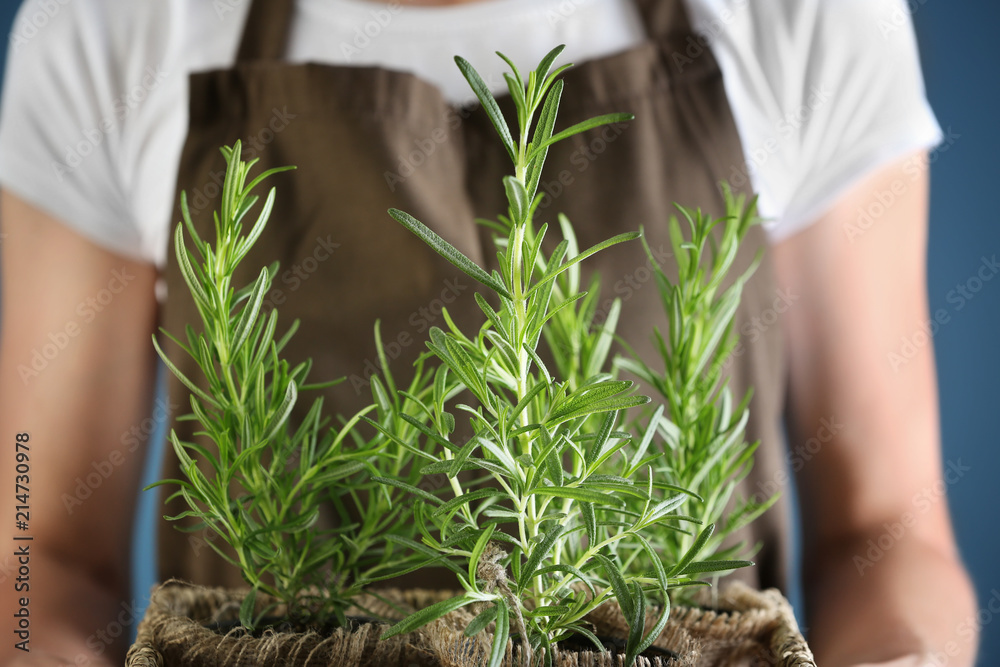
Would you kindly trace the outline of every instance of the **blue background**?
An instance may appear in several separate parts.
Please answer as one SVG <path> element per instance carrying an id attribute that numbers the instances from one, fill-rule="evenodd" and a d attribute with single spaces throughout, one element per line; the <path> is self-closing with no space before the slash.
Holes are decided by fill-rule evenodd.
<path id="1" fill-rule="evenodd" d="M 987 0 L 970 0 L 959 5 L 941 0 L 909 0 L 921 48 L 929 97 L 942 126 L 957 136 L 947 150 L 938 152 L 933 164 L 928 290 L 932 312 L 943 307 L 952 315 L 934 336 L 940 382 L 944 459 L 973 468 L 949 488 L 951 508 L 961 548 L 977 587 L 984 626 L 980 666 L 1000 665 L 1000 634 L 987 605 L 993 597 L 1000 603 L 1000 523 L 991 511 L 1000 505 L 1000 485 L 995 477 L 1000 463 L 995 420 L 1000 413 L 1000 337 L 1000 279 L 985 283 L 960 310 L 947 296 L 974 276 L 984 257 L 1000 254 L 1000 234 L 994 197 L 999 185 L 1000 136 L 994 124 L 1000 115 L 1000 80 L 996 69 L 1000 62 L 1000 42 L 995 33 L 1000 21 L 1000 3 Z M 136 542 L 146 546 L 135 560 L 137 581 L 148 582 L 152 577 L 148 548 L 152 538 L 149 523 L 145 522 Z M 7 34 L 19 1 L 0 0 L 0 34 Z M 138 513 L 149 515 L 156 510 L 145 502 Z M 137 590 L 137 597 L 143 597 L 148 587 L 144 582 Z M 6 54 L 0 49 L 0 73 Z"/>
<path id="2" fill-rule="evenodd" d="M 929 96 L 942 127 L 960 135 L 932 166 L 931 227 L 929 261 L 929 294 L 931 311 L 945 307 L 953 316 L 934 338 L 940 383 L 944 458 L 973 468 L 948 489 L 953 518 L 962 551 L 976 584 L 983 625 L 980 665 L 1000 666 L 1000 619 L 987 608 L 991 599 L 1000 601 L 1000 522 L 990 517 L 1000 501 L 1000 485 L 995 474 L 1000 470 L 1000 451 L 995 420 L 1000 411 L 1000 348 L 997 335 L 1000 330 L 1000 280 L 989 281 L 960 312 L 947 300 L 949 291 L 973 276 L 984 256 L 1000 255 L 1000 218 L 995 200 L 1000 172 L 1000 132 L 996 131 L 1000 98 L 996 68 L 1000 61 L 1000 44 L 995 31 L 1000 22 L 1000 4 L 991 1 L 950 3 L 939 0 L 922 0 L 913 14 L 922 53 Z"/>

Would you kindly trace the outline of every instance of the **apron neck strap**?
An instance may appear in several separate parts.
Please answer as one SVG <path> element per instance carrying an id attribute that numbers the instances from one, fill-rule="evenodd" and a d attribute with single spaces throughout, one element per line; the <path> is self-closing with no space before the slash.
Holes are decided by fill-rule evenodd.
<path id="1" fill-rule="evenodd" d="M 237 62 L 245 62 L 259 60 L 278 60 L 284 57 L 294 6 L 294 0 L 253 0 L 245 24 L 237 56 Z"/>
<path id="2" fill-rule="evenodd" d="M 279 60 L 284 56 L 294 8 L 294 0 L 253 0 L 248 15 L 242 36 L 236 62 L 260 60 Z M 635 0 L 649 36 L 653 39 L 662 38 L 671 33 L 689 34 L 691 30 L 686 12 L 680 0 Z"/>
<path id="3" fill-rule="evenodd" d="M 661 39 L 671 35 L 687 35 L 692 32 L 686 9 L 681 0 L 634 0 L 641 16 L 649 37 L 655 40 Z"/>

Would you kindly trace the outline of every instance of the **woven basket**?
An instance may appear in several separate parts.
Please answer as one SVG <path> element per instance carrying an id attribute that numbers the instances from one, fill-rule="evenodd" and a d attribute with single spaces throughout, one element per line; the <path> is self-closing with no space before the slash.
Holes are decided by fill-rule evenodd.
<path id="1" fill-rule="evenodd" d="M 136 643 L 128 653 L 125 667 L 477 667 L 486 663 L 492 638 L 485 631 L 470 640 L 462 632 L 475 613 L 465 607 L 411 634 L 382 641 L 378 639 L 387 626 L 375 623 L 363 624 L 354 629 L 338 629 L 331 634 L 265 632 L 258 638 L 237 629 L 223 635 L 205 627 L 207 623 L 234 620 L 246 591 L 200 588 L 172 580 L 154 590 L 147 613 L 139 625 Z M 654 646 L 678 653 L 679 660 L 665 661 L 658 657 L 637 659 L 638 667 L 726 667 L 738 665 L 786 667 L 815 667 L 814 659 L 795 622 L 790 606 L 777 590 L 757 592 L 741 584 L 732 584 L 711 601 L 713 609 L 673 607 L 670 620 Z M 559 667 L 622 667 L 625 657 L 593 651 L 560 650 L 553 661 Z M 626 625 L 617 606 L 608 603 L 587 618 L 599 636 L 624 637 Z M 380 591 L 380 595 L 405 608 L 418 609 L 454 595 L 450 592 L 419 590 Z M 398 613 L 385 603 L 369 597 L 361 606 L 387 617 L 398 617 Z M 518 650 L 509 642 L 505 666 L 518 666 Z"/>

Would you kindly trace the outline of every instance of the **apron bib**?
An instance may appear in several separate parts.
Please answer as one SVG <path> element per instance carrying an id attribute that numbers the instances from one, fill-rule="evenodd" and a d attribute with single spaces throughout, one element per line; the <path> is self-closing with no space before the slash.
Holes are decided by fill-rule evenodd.
<path id="1" fill-rule="evenodd" d="M 243 139 L 245 159 L 260 158 L 256 170 L 295 164 L 299 169 L 272 177 L 277 194 L 270 222 L 233 279 L 234 286 L 254 281 L 261 267 L 278 259 L 281 267 L 266 302 L 280 311 L 279 333 L 297 318 L 302 324 L 286 353 L 291 365 L 312 356 L 312 382 L 344 376 L 349 380 L 325 391 L 326 414 L 351 414 L 371 401 L 367 379 L 378 367 L 372 326 L 378 317 L 393 372 L 404 386 L 431 326 L 444 326 L 441 308 L 445 306 L 464 332 L 478 328 L 482 317 L 472 297 L 478 286 L 388 216 L 389 206 L 410 212 L 475 261 L 491 270 L 494 253 L 488 230 L 473 223 L 476 217 L 494 218 L 507 207 L 500 178 L 513 170 L 488 118 L 479 108 L 450 106 L 436 87 L 409 73 L 376 68 L 284 63 L 283 59 L 294 0 L 257 0 L 252 4 L 235 65 L 231 69 L 193 74 L 190 79 L 190 124 L 180 163 L 177 191 L 187 190 L 195 226 L 204 238 L 214 238 L 212 214 L 219 202 L 224 166 L 218 147 Z M 678 67 L 673 56 L 684 53 L 693 34 L 681 0 L 636 0 L 648 34 L 643 45 L 576 66 L 563 75 L 566 81 L 557 129 L 599 114 L 629 110 L 636 119 L 623 126 L 599 128 L 551 147 L 539 191 L 548 193 L 535 221 L 555 223 L 556 212 L 564 212 L 575 225 L 581 249 L 644 224 L 649 244 L 670 272 L 667 221 L 676 202 L 720 215 L 724 210 L 718 182 L 745 163 L 717 64 L 709 51 Z M 730 386 L 737 399 L 754 386 L 746 439 L 761 441 L 754 468 L 741 487 L 746 496 L 771 488 L 784 466 L 781 427 L 784 379 L 780 326 L 770 326 L 749 342 L 729 366 Z M 583 265 L 602 276 L 602 305 L 618 295 L 624 301 L 617 331 L 645 360 L 659 359 L 651 342 L 654 325 L 666 332 L 666 320 L 641 244 L 634 242 L 606 249 Z M 160 523 L 160 580 L 174 577 L 207 585 L 243 586 L 239 572 L 211 551 L 209 533 L 180 533 L 173 522 Z M 783 499 L 739 537 L 764 544 L 756 565 L 734 575 L 756 586 L 784 588 L 787 545 L 787 507 Z M 735 324 L 738 329 L 772 305 L 776 292 L 763 232 L 758 225 L 751 230 L 730 275 L 738 277 L 761 248 L 765 259 L 745 287 Z M 199 319 L 170 248 L 165 276 L 168 292 L 159 324 L 175 334 Z M 200 377 L 195 363 L 166 340 L 166 351 L 188 377 Z M 171 403 L 190 406 L 189 392 L 171 374 L 169 390 Z M 178 461 L 169 446 L 163 477 L 179 477 Z M 173 421 L 180 439 L 193 440 L 194 423 Z M 313 398 L 298 404 L 292 423 L 303 417 Z M 508 95 L 497 99 L 508 118 L 514 108 Z M 431 140 L 435 150 L 419 150 Z M 179 514 L 179 504 L 164 513 Z"/>

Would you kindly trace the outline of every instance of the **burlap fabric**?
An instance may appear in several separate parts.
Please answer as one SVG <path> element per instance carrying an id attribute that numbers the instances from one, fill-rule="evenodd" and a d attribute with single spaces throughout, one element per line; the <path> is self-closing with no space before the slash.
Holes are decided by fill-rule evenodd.
<path id="1" fill-rule="evenodd" d="M 386 624 L 364 623 L 353 629 L 339 629 L 328 635 L 266 631 L 258 638 L 237 629 L 221 635 L 204 624 L 235 619 L 245 592 L 222 589 L 207 589 L 173 581 L 156 588 L 125 667 L 476 667 L 485 664 L 491 641 L 488 630 L 471 639 L 462 632 L 477 610 L 464 607 L 412 634 L 379 641 Z M 791 608 L 777 590 L 758 592 L 736 582 L 708 602 L 713 609 L 674 607 L 669 624 L 653 646 L 677 652 L 679 660 L 639 657 L 638 667 L 725 667 L 734 666 L 815 667 L 814 659 L 794 620 Z M 621 667 L 624 657 L 594 651 L 559 650 L 554 663 L 559 667 Z M 625 637 L 625 623 L 616 605 L 607 604 L 588 618 L 596 634 L 603 637 Z M 408 590 L 379 592 L 402 608 L 418 609 L 453 595 L 446 591 Z M 365 610 L 391 619 L 400 616 L 391 606 L 371 597 L 360 602 Z M 509 642 L 505 666 L 519 665 L 517 648 Z"/>

